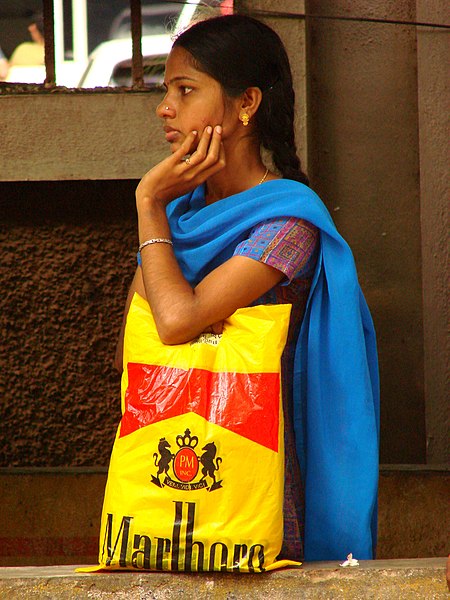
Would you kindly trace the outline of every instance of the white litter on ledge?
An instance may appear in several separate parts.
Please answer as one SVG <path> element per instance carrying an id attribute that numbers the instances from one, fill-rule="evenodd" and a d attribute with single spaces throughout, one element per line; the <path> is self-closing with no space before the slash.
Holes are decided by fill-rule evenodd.
<path id="1" fill-rule="evenodd" d="M 359 566 L 359 563 L 357 559 L 354 559 L 352 553 L 350 553 L 347 557 L 347 559 L 342 563 L 340 563 L 340 566 L 343 567 L 352 567 Z"/>

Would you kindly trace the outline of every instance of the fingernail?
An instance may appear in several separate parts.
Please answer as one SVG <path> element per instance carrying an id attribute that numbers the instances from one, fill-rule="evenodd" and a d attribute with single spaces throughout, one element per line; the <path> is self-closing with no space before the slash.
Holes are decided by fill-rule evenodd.
<path id="1" fill-rule="evenodd" d="M 219 125 L 215 127 L 215 131 L 219 134 L 223 133 L 222 132 L 222 127 Z"/>
<path id="2" fill-rule="evenodd" d="M 207 126 L 206 128 L 206 132 L 209 134 L 213 133 L 212 132 L 212 128 L 211 126 Z"/>
<path id="3" fill-rule="evenodd" d="M 193 136 L 196 136 L 198 132 L 195 130 L 194 130 L 191 132 L 195 135 Z"/>

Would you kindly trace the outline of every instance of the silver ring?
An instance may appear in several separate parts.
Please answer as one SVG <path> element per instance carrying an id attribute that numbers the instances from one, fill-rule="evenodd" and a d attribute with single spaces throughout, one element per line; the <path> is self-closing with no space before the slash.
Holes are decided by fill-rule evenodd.
<path id="1" fill-rule="evenodd" d="M 190 165 L 190 159 L 191 158 L 187 157 L 185 159 L 184 157 L 184 162 L 188 165 Z"/>

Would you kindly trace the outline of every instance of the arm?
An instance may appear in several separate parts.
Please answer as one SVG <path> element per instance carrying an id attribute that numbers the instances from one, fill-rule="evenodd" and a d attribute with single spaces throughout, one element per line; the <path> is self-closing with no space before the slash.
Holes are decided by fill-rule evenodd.
<path id="1" fill-rule="evenodd" d="M 142 254 L 142 273 L 147 299 L 150 305 L 161 340 L 167 344 L 183 343 L 192 339 L 211 325 L 228 317 L 239 308 L 248 305 L 279 282 L 284 277 L 283 273 L 272 267 L 246 257 L 236 256 L 230 259 L 210 273 L 194 289 L 184 278 L 171 247 L 165 244 L 156 244 L 145 248 Z M 149 222 L 153 228 L 158 221 L 157 214 L 163 223 L 165 216 L 161 215 L 158 208 L 147 212 Z"/>
<path id="2" fill-rule="evenodd" d="M 126 319 L 134 292 L 149 300 L 160 337 L 164 343 L 173 344 L 186 342 L 211 326 L 213 330 L 219 332 L 214 325 L 234 313 L 237 309 L 248 305 L 279 282 L 284 277 L 283 273 L 267 265 L 245 257 L 235 256 L 213 271 L 193 289 L 184 278 L 180 270 L 171 247 L 165 244 L 155 244 L 145 249 L 146 259 L 142 256 L 143 268 L 138 267 L 129 290 L 128 294 L 114 362 L 116 369 L 121 373 L 123 368 L 123 341 Z M 146 273 L 145 278 L 150 284 L 147 293 L 142 272 Z"/>
<path id="3" fill-rule="evenodd" d="M 175 344 L 189 341 L 207 328 L 228 317 L 237 309 L 248 305 L 279 282 L 284 274 L 274 268 L 245 257 L 233 257 L 208 275 L 193 289 L 183 275 L 171 246 L 166 244 L 153 244 L 144 248 L 141 253 L 142 263 L 141 273 L 147 299 L 150 304 L 160 338 L 165 344 Z M 221 139 L 221 127 L 213 130 L 206 128 L 187 166 L 181 159 L 189 151 L 196 137 L 187 138 L 178 151 L 147 173 L 139 184 L 136 195 L 140 241 L 158 237 L 170 238 L 171 234 L 166 215 L 166 205 L 170 200 L 201 183 L 224 167 L 225 161 Z"/>
<path id="4" fill-rule="evenodd" d="M 157 329 L 162 341 L 167 344 L 183 343 L 192 339 L 201 332 L 228 317 L 238 308 L 248 305 L 279 282 L 284 274 L 274 268 L 245 257 L 234 257 L 216 269 L 193 289 L 185 279 L 175 257 L 172 247 L 166 244 L 152 244 L 141 251 L 142 267 L 137 270 L 128 299 L 128 307 L 135 290 L 146 297 L 152 309 Z M 192 132 L 178 150 L 145 175 L 136 190 L 136 200 L 138 216 L 140 242 L 153 238 L 170 238 L 171 234 L 166 215 L 166 205 L 174 198 L 192 189 L 223 168 L 225 163 L 221 141 L 221 128 L 217 127 L 213 132 L 207 128 L 203 134 L 195 152 L 191 156 L 189 166 L 181 160 L 190 150 L 196 139 L 196 132 Z M 121 350 L 119 346 L 116 364 L 120 362 Z"/>

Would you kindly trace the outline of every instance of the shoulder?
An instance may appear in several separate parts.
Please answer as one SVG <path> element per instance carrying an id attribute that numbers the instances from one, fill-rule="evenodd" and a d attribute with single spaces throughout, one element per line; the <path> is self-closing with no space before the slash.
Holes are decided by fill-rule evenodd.
<path id="1" fill-rule="evenodd" d="M 313 224 L 318 228 L 330 233 L 335 232 L 335 226 L 332 218 L 327 208 L 321 199 L 313 189 L 302 183 L 287 179 L 277 179 L 262 184 L 258 192 L 260 204 L 264 206 L 268 216 L 288 215 L 303 219 Z"/>
<path id="2" fill-rule="evenodd" d="M 234 255 L 245 256 L 274 267 L 283 272 L 290 280 L 311 266 L 315 261 L 319 244 L 319 230 L 310 222 L 300 218 L 285 216 L 264 220 L 253 227 L 247 238 L 240 242 L 234 251 Z"/>
<path id="3" fill-rule="evenodd" d="M 279 178 L 266 182 L 255 188 L 255 195 L 261 198 L 266 197 L 276 199 L 276 204 L 282 210 L 288 208 L 292 209 L 289 213 L 284 212 L 278 214 L 289 214 L 303 218 L 301 211 L 308 206 L 321 210 L 328 211 L 320 198 L 314 190 L 303 183 L 292 180 Z"/>
<path id="4" fill-rule="evenodd" d="M 280 178 L 276 178 L 278 179 L 273 179 L 266 182 L 260 186 L 261 188 L 270 186 L 280 192 L 284 192 L 284 191 L 302 195 L 315 195 L 314 191 L 307 185 L 297 181 L 290 179 Z"/>
<path id="5" fill-rule="evenodd" d="M 272 248 L 279 244 L 292 244 L 300 247 L 305 244 L 316 243 L 319 237 L 319 230 L 314 224 L 302 218 L 289 216 L 279 216 L 263 220 L 255 225 L 248 234 L 247 239 L 240 243 L 238 247 L 243 251 L 245 247 L 251 247 L 262 249 Z"/>
<path id="6" fill-rule="evenodd" d="M 44 64 L 44 47 L 32 42 L 23 42 L 15 49 L 10 59 L 10 64 L 13 66 L 19 66 L 21 65 L 25 66 L 37 64 L 37 65 Z"/>
<path id="7" fill-rule="evenodd" d="M 313 236 L 318 236 L 318 228 L 313 224 L 307 220 L 299 217 L 291 216 L 278 216 L 266 219 L 256 224 L 252 229 L 249 237 L 254 239 L 261 238 L 285 238 L 293 240 L 301 236 L 305 233 L 309 233 Z"/>

